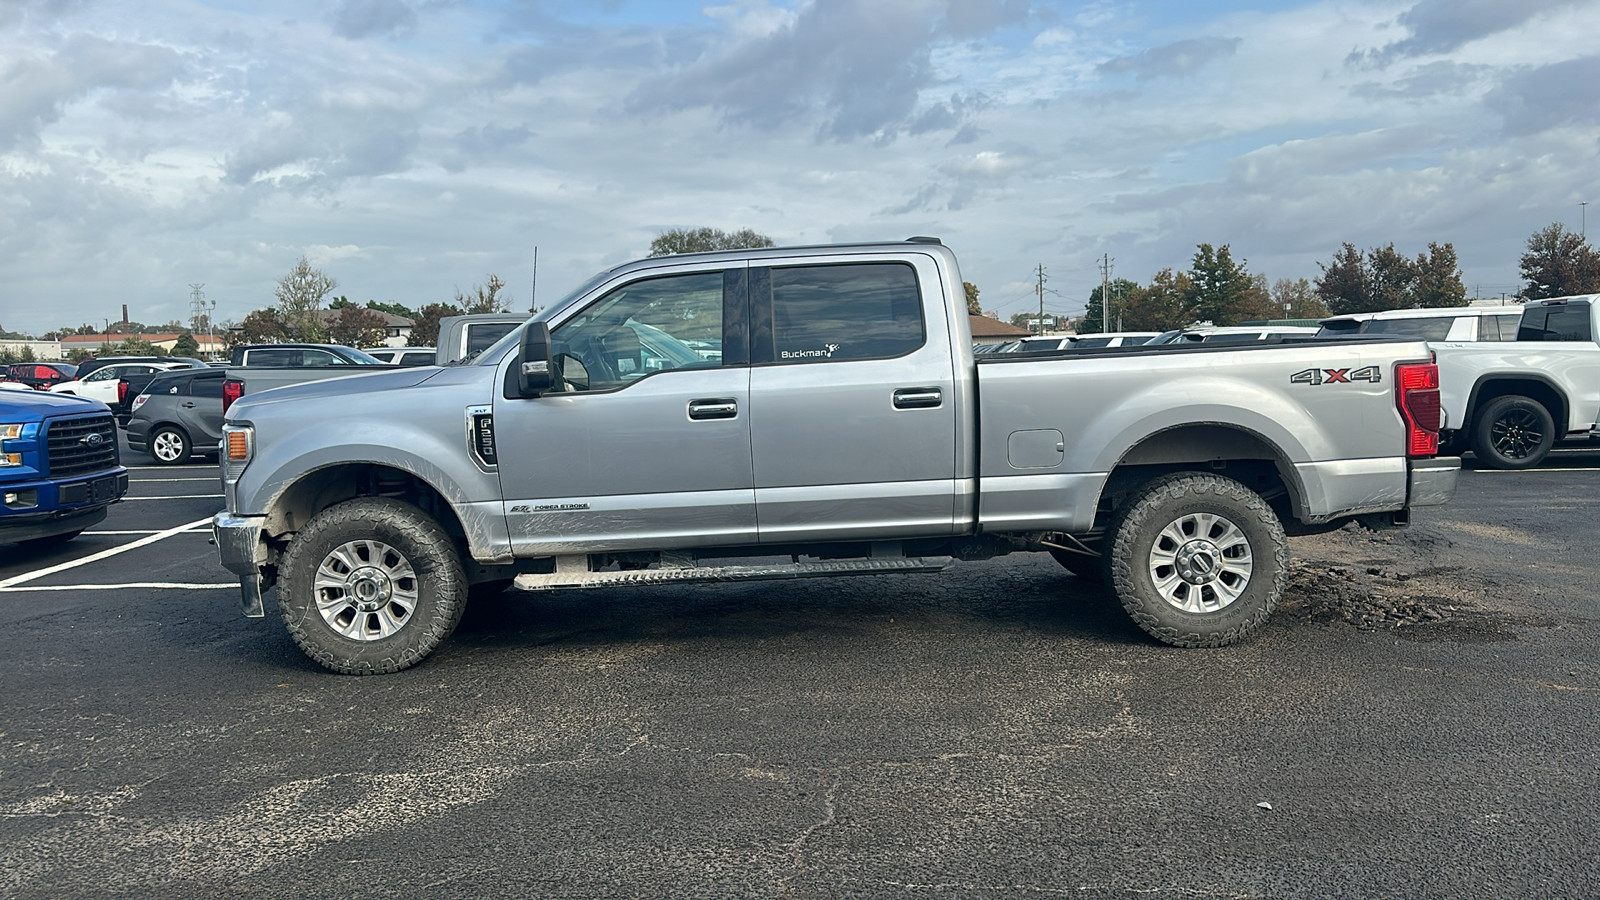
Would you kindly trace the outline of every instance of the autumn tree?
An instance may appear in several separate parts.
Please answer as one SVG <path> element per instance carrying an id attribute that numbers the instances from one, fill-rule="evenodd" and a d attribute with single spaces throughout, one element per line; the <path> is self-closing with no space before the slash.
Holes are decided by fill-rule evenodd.
<path id="1" fill-rule="evenodd" d="M 339 308 L 336 315 L 329 317 L 327 324 L 330 340 L 335 343 L 360 348 L 382 345 L 386 335 L 386 319 L 377 311 L 350 304 Z"/>
<path id="2" fill-rule="evenodd" d="M 268 308 L 253 311 L 244 317 L 237 332 L 230 330 L 229 347 L 240 344 L 276 343 L 289 340 L 289 333 L 276 309 Z M 238 335 L 238 341 L 231 340 L 232 335 Z"/>
<path id="3" fill-rule="evenodd" d="M 1149 285 L 1140 289 L 1128 298 L 1121 320 L 1123 329 L 1137 331 L 1165 331 L 1182 327 L 1190 322 L 1187 303 L 1193 288 L 1187 272 L 1176 272 L 1169 267 L 1157 272 Z"/>
<path id="4" fill-rule="evenodd" d="M 1524 301 L 1600 292 L 1600 254 L 1580 235 L 1568 231 L 1559 223 L 1554 223 L 1530 236 L 1526 251 L 1520 259 L 1520 273 L 1525 284 L 1519 295 Z"/>
<path id="5" fill-rule="evenodd" d="M 457 289 L 454 299 L 454 307 L 462 311 L 454 314 L 479 314 L 509 312 L 509 305 L 499 299 L 499 295 L 506 285 L 496 274 L 490 273 L 485 284 L 475 285 L 471 291 L 466 294 Z"/>
<path id="6" fill-rule="evenodd" d="M 1345 242 L 1329 264 L 1318 263 L 1323 272 L 1316 282 L 1317 294 L 1331 314 L 1337 315 L 1375 311 L 1380 308 L 1372 306 L 1370 276 L 1364 257 L 1353 244 Z"/>
<path id="7" fill-rule="evenodd" d="M 1427 252 L 1411 259 L 1397 251 L 1392 243 L 1368 251 L 1364 256 L 1351 244 L 1345 243 L 1330 264 L 1319 264 L 1324 273 L 1317 283 L 1317 293 L 1332 314 L 1341 315 L 1407 308 L 1464 306 L 1467 300 L 1453 244 L 1429 243 Z"/>
<path id="8" fill-rule="evenodd" d="M 730 233 L 707 227 L 691 229 L 674 229 L 661 233 L 652 241 L 647 256 L 654 257 L 685 253 L 754 248 L 773 247 L 775 241 L 748 228 Z"/>
<path id="9" fill-rule="evenodd" d="M 964 281 L 963 284 L 966 300 L 967 308 L 970 315 L 982 315 L 983 313 L 979 299 L 980 289 L 973 283 Z"/>
<path id="10" fill-rule="evenodd" d="M 1330 315 L 1328 308 L 1318 296 L 1311 282 L 1304 277 L 1296 280 L 1280 279 L 1273 283 L 1271 290 L 1272 303 L 1276 309 L 1282 311 L 1282 317 L 1288 319 L 1321 319 Z"/>
<path id="11" fill-rule="evenodd" d="M 426 346 L 438 344 L 440 319 L 462 314 L 462 309 L 448 304 L 432 303 L 421 308 L 413 320 L 410 340 L 414 346 Z"/>
<path id="12" fill-rule="evenodd" d="M 338 285 L 337 281 L 320 270 L 312 267 L 306 257 L 302 256 L 288 274 L 279 280 L 274 292 L 278 302 L 277 309 L 278 315 L 290 339 L 308 342 L 322 341 L 325 333 L 319 314 L 324 300 Z"/>

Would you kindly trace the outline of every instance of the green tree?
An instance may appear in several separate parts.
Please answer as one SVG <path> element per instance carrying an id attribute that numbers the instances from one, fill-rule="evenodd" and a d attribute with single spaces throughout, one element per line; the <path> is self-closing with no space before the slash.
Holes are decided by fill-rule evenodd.
<path id="1" fill-rule="evenodd" d="M 1412 289 L 1412 299 L 1418 307 L 1432 308 L 1445 307 L 1462 307 L 1468 304 L 1465 285 L 1462 279 L 1456 252 L 1452 243 L 1439 244 L 1430 242 L 1427 253 L 1419 254 L 1413 265 L 1415 279 Z"/>
<path id="2" fill-rule="evenodd" d="M 194 336 L 188 332 L 183 332 L 174 344 L 173 355 L 195 358 L 200 351 L 198 343 Z"/>
<path id="3" fill-rule="evenodd" d="M 1281 311 L 1282 318 L 1295 319 L 1320 319 L 1330 315 L 1329 309 L 1319 297 L 1310 281 L 1304 277 L 1296 280 L 1280 279 L 1274 282 L 1271 291 L 1271 299 L 1275 309 Z"/>
<path id="4" fill-rule="evenodd" d="M 359 348 L 372 347 L 382 344 L 386 336 L 385 320 L 379 312 L 351 304 L 338 308 L 337 314 L 329 318 L 327 326 L 331 342 Z"/>
<path id="5" fill-rule="evenodd" d="M 442 318 L 464 314 L 461 308 L 446 304 L 433 303 L 421 308 L 414 319 L 411 334 L 412 344 L 418 346 L 437 345 L 439 334 L 439 323 Z"/>
<path id="6" fill-rule="evenodd" d="M 465 294 L 458 289 L 454 298 L 454 306 L 465 312 L 459 314 L 481 314 L 505 312 L 510 308 L 499 299 L 499 295 L 506 285 L 496 274 L 491 273 L 487 277 L 486 284 L 474 286 L 471 292 Z"/>
<path id="7" fill-rule="evenodd" d="M 1236 264 L 1231 256 L 1230 246 L 1226 244 L 1214 249 L 1209 243 L 1198 244 L 1189 275 L 1191 286 L 1187 301 L 1188 313 L 1195 321 L 1209 321 L 1218 326 L 1233 325 L 1250 317 L 1248 313 L 1253 297 L 1251 293 L 1255 285 L 1242 260 Z"/>
<path id="8" fill-rule="evenodd" d="M 366 304 L 367 308 L 414 320 L 417 316 L 417 311 L 398 303 L 381 303 L 370 299 Z"/>
<path id="9" fill-rule="evenodd" d="M 1524 301 L 1600 292 L 1600 256 L 1584 237 L 1566 230 L 1560 223 L 1554 223 L 1529 237 L 1526 251 L 1520 259 L 1520 273 L 1525 284 L 1519 295 Z"/>
<path id="10" fill-rule="evenodd" d="M 330 310 L 339 310 L 348 307 L 357 306 L 354 302 L 349 300 L 346 296 L 341 295 L 328 302 L 327 307 Z"/>
<path id="11" fill-rule="evenodd" d="M 1125 319 L 1125 307 L 1141 289 L 1140 285 L 1130 280 L 1121 278 L 1110 281 L 1110 320 L 1107 328 L 1103 291 L 1105 284 L 1096 286 L 1091 292 L 1086 307 L 1085 313 L 1077 329 L 1078 333 L 1087 334 L 1121 330 L 1117 324 Z"/>
<path id="12" fill-rule="evenodd" d="M 1369 251 L 1367 256 L 1370 290 L 1370 301 L 1374 311 L 1411 308 L 1415 306 L 1413 290 L 1417 273 L 1411 259 L 1399 253 L 1392 244 Z"/>
<path id="13" fill-rule="evenodd" d="M 685 253 L 752 248 L 774 247 L 773 239 L 747 228 L 731 233 L 707 227 L 691 229 L 673 229 L 661 233 L 652 241 L 647 256 L 654 257 Z"/>
<path id="14" fill-rule="evenodd" d="M 290 340 L 309 342 L 317 342 L 324 339 L 325 333 L 319 314 L 325 297 L 337 287 L 338 282 L 320 270 L 312 267 L 306 257 L 302 256 L 288 274 L 279 280 L 274 292 L 278 302 L 277 312 Z"/>
<path id="15" fill-rule="evenodd" d="M 968 311 L 970 315 L 982 315 L 983 313 L 979 299 L 980 289 L 973 283 L 964 281 L 963 284 Z"/>

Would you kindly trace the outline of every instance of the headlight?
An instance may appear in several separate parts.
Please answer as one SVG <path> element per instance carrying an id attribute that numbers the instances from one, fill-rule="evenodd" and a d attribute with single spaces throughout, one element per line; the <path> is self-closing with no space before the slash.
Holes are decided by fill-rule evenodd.
<path id="1" fill-rule="evenodd" d="M 22 436 L 22 432 L 24 425 L 21 423 L 9 423 L 7 424 L 0 424 L 0 440 L 11 439 L 18 439 Z"/>
<path id="2" fill-rule="evenodd" d="M 14 440 L 22 438 L 24 423 L 2 423 L 0 427 L 0 467 L 19 467 L 23 464 L 21 452 L 10 452 L 3 442 L 7 440 Z"/>

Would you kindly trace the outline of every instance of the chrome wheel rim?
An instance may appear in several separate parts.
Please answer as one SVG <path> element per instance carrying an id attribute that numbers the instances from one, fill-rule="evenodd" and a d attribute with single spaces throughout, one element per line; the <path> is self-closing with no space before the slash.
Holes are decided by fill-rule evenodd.
<path id="1" fill-rule="evenodd" d="M 155 437 L 152 442 L 152 451 L 158 459 L 169 462 L 178 460 L 184 448 L 182 439 L 172 432 L 162 432 Z"/>
<path id="2" fill-rule="evenodd" d="M 1544 436 L 1539 427 L 1539 418 L 1533 413 L 1524 409 L 1512 409 L 1497 418 L 1491 428 L 1491 442 L 1495 451 L 1509 459 L 1526 459 L 1542 444 Z"/>
<path id="3" fill-rule="evenodd" d="M 409 561 L 393 547 L 376 540 L 357 540 L 342 544 L 327 554 L 315 572 L 314 591 L 317 608 L 325 623 L 338 634 L 352 640 L 366 642 L 379 640 L 394 635 L 412 620 L 418 602 L 418 579 Z"/>
<path id="4" fill-rule="evenodd" d="M 1237 600 L 1247 587 L 1253 572 L 1253 556 L 1248 538 L 1234 522 L 1220 515 L 1198 512 L 1186 514 L 1172 521 L 1159 532 L 1149 554 L 1148 567 L 1155 590 L 1168 603 L 1181 611 L 1199 614 L 1219 611 Z"/>

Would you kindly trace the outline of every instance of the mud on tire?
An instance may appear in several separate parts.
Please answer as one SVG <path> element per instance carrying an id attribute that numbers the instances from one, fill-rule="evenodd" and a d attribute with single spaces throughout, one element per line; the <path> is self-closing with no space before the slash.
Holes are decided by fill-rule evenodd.
<path id="1" fill-rule="evenodd" d="M 1113 519 L 1104 545 L 1107 580 L 1119 601 L 1142 630 L 1163 643 L 1185 648 L 1226 646 L 1246 638 L 1267 620 L 1283 593 L 1288 567 L 1287 540 L 1277 515 L 1258 494 L 1235 480 L 1215 475 L 1191 472 L 1170 474 L 1151 481 Z"/>
<path id="2" fill-rule="evenodd" d="M 456 545 L 440 526 L 415 506 L 394 499 L 366 497 L 350 500 L 325 509 L 297 533 L 286 554 L 278 587 L 278 606 L 286 628 L 300 649 L 322 666 L 343 674 L 377 674 L 401 671 L 423 660 L 454 631 L 464 612 L 468 589 Z"/>

